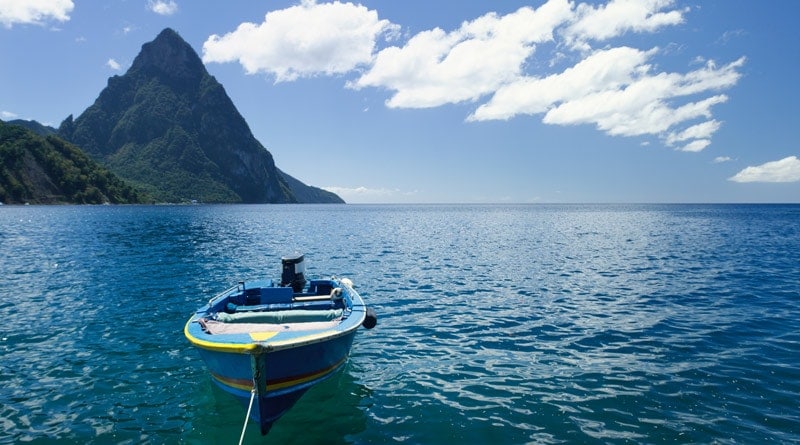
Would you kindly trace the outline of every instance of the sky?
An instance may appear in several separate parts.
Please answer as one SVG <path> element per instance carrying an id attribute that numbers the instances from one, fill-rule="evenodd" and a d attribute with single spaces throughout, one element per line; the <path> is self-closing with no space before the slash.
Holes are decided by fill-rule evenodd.
<path id="1" fill-rule="evenodd" d="M 574 0 L 488 1 L 466 0 L 341 1 L 65 0 L 0 0 L 0 120 L 29 119 L 57 127 L 68 115 L 78 116 L 94 102 L 111 77 L 124 74 L 142 47 L 169 26 L 192 46 L 226 91 L 256 137 L 272 154 L 279 168 L 306 183 L 335 192 L 349 203 L 800 203 L 800 27 L 796 26 L 800 2 L 789 0 L 756 1 L 748 0 Z"/>

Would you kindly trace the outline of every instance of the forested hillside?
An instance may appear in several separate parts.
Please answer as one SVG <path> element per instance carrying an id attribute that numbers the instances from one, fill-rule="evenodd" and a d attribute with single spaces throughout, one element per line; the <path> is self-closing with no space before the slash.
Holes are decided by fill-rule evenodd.
<path id="1" fill-rule="evenodd" d="M 41 136 L 28 129 L 0 121 L 0 202 L 7 204 L 51 204 L 62 203 L 95 204 L 111 203 L 120 204 L 149 202 L 150 198 L 124 182 L 115 175 L 92 160 L 77 147 L 55 136 Z"/>

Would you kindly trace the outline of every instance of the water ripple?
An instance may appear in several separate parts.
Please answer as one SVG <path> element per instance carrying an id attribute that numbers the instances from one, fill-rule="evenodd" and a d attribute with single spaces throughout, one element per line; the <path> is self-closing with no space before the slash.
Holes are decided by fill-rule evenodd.
<path id="1" fill-rule="evenodd" d="M 0 444 L 23 442 L 97 443 L 230 442 L 238 436 L 243 409 L 213 387 L 199 359 L 182 338 L 182 324 L 200 300 L 241 278 L 278 273 L 277 256 L 296 250 L 305 251 L 311 272 L 349 276 L 380 315 L 377 329 L 360 332 L 346 371 L 310 392 L 269 434 L 276 443 L 800 443 L 800 375 L 800 285 L 800 209 L 796 206 L 263 206 L 5 208 L 1 209 L 0 315 L 5 320 L 0 335 Z"/>

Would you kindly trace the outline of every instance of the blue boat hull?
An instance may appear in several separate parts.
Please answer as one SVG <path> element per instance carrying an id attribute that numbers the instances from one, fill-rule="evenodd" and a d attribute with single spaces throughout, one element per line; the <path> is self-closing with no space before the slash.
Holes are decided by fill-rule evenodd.
<path id="1" fill-rule="evenodd" d="M 258 385 L 255 369 L 260 369 L 263 374 L 263 385 L 250 410 L 250 419 L 260 424 L 262 434 L 266 434 L 273 423 L 288 411 L 310 387 L 332 376 L 345 365 L 356 331 L 347 334 L 333 339 L 296 348 L 251 355 L 222 352 L 200 349 L 200 354 L 210 372 L 213 382 L 223 390 L 237 398 L 245 408 L 249 407 L 254 384 Z"/>
<path id="2" fill-rule="evenodd" d="M 328 280 L 313 280 L 308 288 L 293 290 L 284 286 L 277 286 L 269 280 L 243 282 L 213 298 L 190 318 L 184 329 L 185 336 L 197 348 L 209 371 L 214 383 L 224 391 L 236 397 L 249 410 L 250 418 L 260 424 L 262 434 L 266 434 L 274 422 L 293 406 L 310 387 L 334 375 L 346 362 L 359 326 L 373 327 L 376 319 L 349 281 L 332 278 Z"/>

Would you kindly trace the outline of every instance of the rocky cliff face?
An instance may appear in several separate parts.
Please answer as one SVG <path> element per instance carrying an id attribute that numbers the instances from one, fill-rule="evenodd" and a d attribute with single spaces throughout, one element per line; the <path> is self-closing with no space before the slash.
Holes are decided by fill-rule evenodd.
<path id="1" fill-rule="evenodd" d="M 256 139 L 221 85 L 207 71 L 195 51 L 172 29 L 164 29 L 153 42 L 146 43 L 128 71 L 122 76 L 112 77 L 93 105 L 74 120 L 71 115 L 60 126 L 59 135 L 79 146 L 118 175 L 146 191 L 157 200 L 168 202 L 182 201 L 264 203 L 322 202 L 339 203 L 344 202 L 336 195 L 298 182 L 289 184 L 278 170 L 271 155 Z"/>

